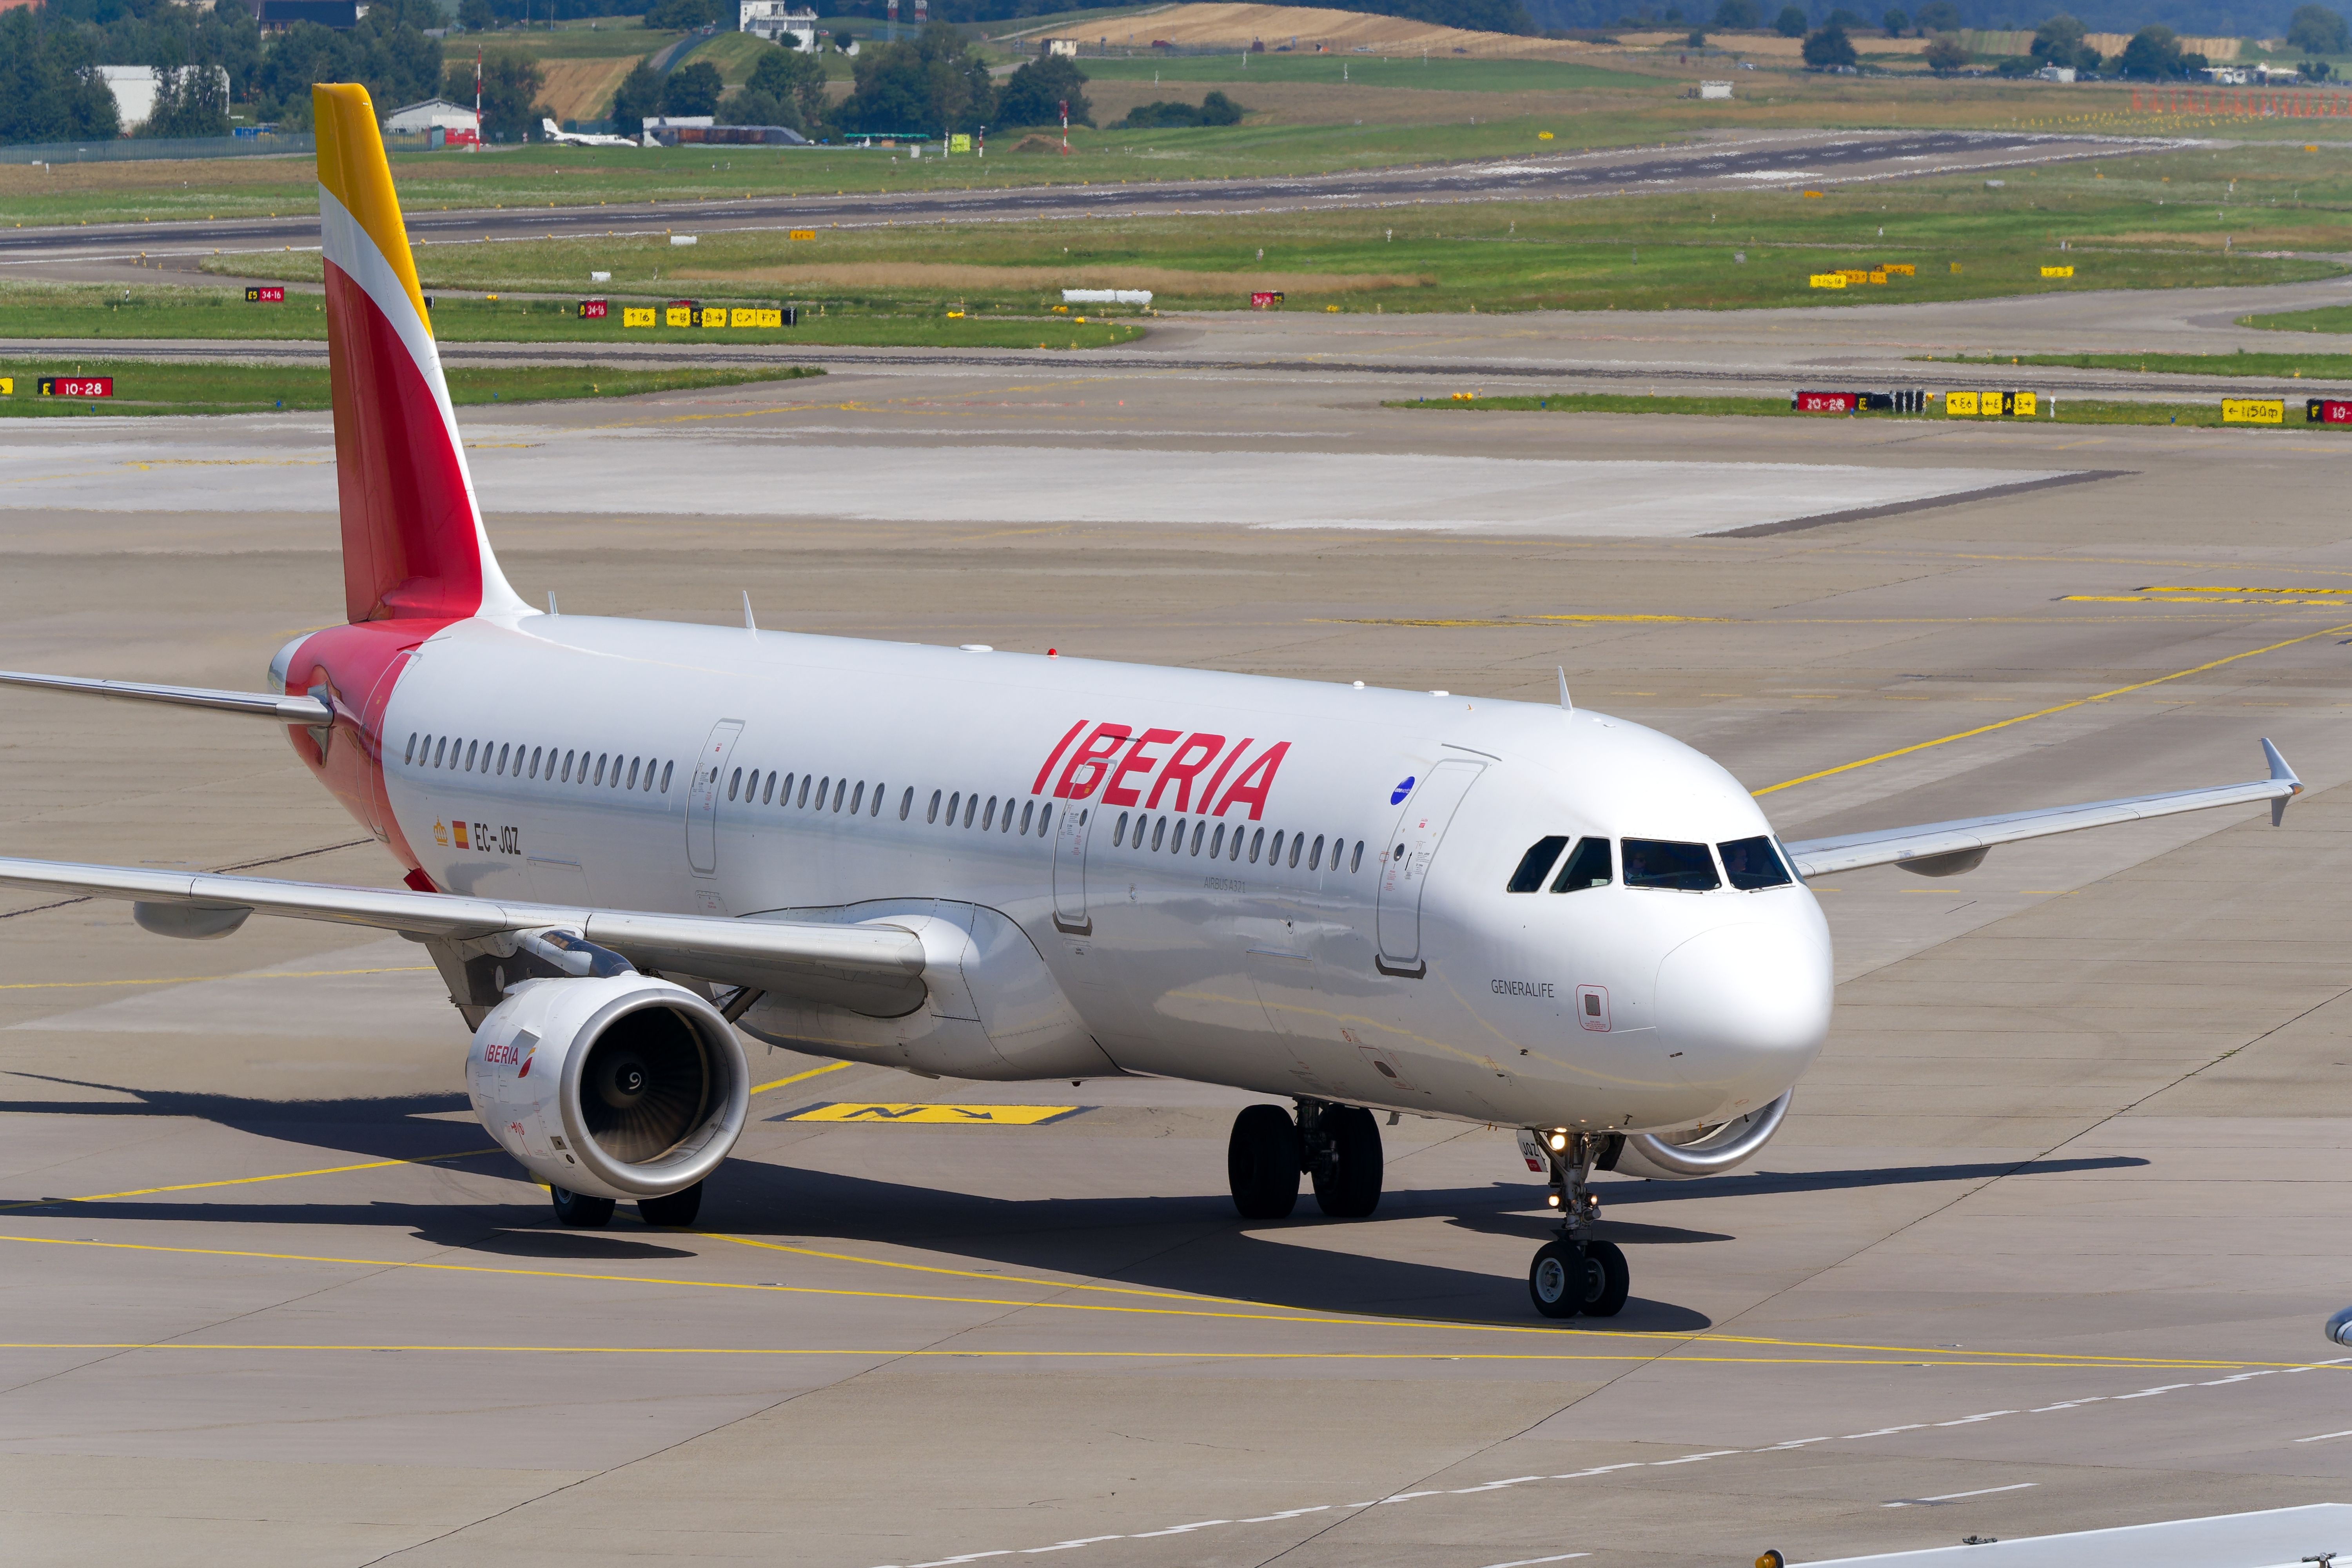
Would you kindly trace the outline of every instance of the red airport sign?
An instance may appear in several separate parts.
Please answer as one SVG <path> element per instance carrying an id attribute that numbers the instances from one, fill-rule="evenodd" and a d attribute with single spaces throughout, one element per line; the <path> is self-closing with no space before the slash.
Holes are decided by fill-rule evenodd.
<path id="1" fill-rule="evenodd" d="M 247 287 L 245 292 L 245 299 L 248 302 L 283 303 L 286 297 L 285 289 L 281 286 Z"/>
<path id="2" fill-rule="evenodd" d="M 1792 407 L 1799 412 L 1830 412 L 1851 413 L 1862 406 L 1863 395 L 1855 392 L 1800 391 L 1792 396 Z"/>
<path id="3" fill-rule="evenodd" d="M 608 313 L 607 302 L 604 299 L 583 300 L 579 307 L 580 318 L 585 320 L 606 318 Z"/>
<path id="4" fill-rule="evenodd" d="M 42 377 L 37 380 L 37 395 L 74 398 L 91 398 L 110 397 L 114 395 L 113 377 L 109 376 L 89 377 Z"/>
<path id="5" fill-rule="evenodd" d="M 2311 423 L 2352 424 L 2352 401 L 2314 398 L 2306 401 L 2306 420 Z"/>

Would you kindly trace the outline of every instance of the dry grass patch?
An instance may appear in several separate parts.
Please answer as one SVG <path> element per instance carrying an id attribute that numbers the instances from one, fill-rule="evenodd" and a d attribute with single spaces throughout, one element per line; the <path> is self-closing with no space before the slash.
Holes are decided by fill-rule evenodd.
<path id="1" fill-rule="evenodd" d="M 675 279 L 877 289 L 912 289 L 945 292 L 1034 291 L 1076 288 L 1149 289 L 1158 296 L 1241 295 L 1262 289 L 1305 295 L 1370 291 L 1433 286 L 1437 279 L 1428 274 L 1357 273 L 1213 272 L 1144 266 L 993 266 L 946 263 L 876 261 L 732 269 L 691 268 L 671 273 Z"/>
<path id="2" fill-rule="evenodd" d="M 602 120 L 617 87 L 638 62 L 633 57 L 609 59 L 547 59 L 540 62 L 547 81 L 540 100 L 557 120 Z"/>

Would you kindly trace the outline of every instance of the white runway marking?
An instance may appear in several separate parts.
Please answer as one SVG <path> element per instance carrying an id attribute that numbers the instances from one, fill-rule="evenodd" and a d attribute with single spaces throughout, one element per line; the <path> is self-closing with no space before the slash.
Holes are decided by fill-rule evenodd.
<path id="1" fill-rule="evenodd" d="M 887 447 L 808 443 L 782 431 L 663 422 L 614 430 L 508 427 L 467 452 L 486 512 L 697 515 L 984 524 L 1204 523 L 1258 529 L 1423 530 L 1487 534 L 1630 538 L 1685 538 L 1839 512 L 1900 505 L 2059 477 L 2064 470 L 1867 467 L 1840 464 L 1502 458 L 1446 454 L 1081 449 L 975 439 Z M 236 457 L 266 430 L 226 421 L 196 440 L 182 429 L 41 445 L 15 431 L 0 432 L 0 451 L 49 461 L 0 484 L 0 508 L 166 511 L 227 503 L 246 512 L 334 512 L 337 502 L 331 446 L 273 448 L 266 458 Z M 235 477 L 192 488 L 189 467 L 235 467 Z"/>
<path id="2" fill-rule="evenodd" d="M 1705 1451 L 1664 1460 L 1622 1462 L 1557 1474 L 1518 1477 L 1459 1488 L 1413 1491 L 1363 1501 L 1307 1506 L 1245 1519 L 1202 1521 L 1146 1532 L 1099 1535 L 1027 1548 L 993 1549 L 882 1568 L 948 1568 L 999 1557 L 1058 1552 L 1111 1542 L 1150 1539 L 1218 1527 L 1281 1521 L 1321 1512 L 1360 1510 L 1435 1497 L 1470 1497 L 1535 1483 L 1580 1480 L 1632 1469 L 1667 1468 L 1727 1458 L 1776 1453 L 1832 1439 L 1814 1437 L 1747 1449 Z M 2197 1383 L 2162 1385 L 2124 1395 L 2090 1396 L 2030 1411 L 1996 1411 L 1934 1426 L 1937 1427 L 1973 1424 L 1994 1419 L 2080 1408 L 2094 1404 L 2157 1396 L 2189 1388 L 2219 1387 L 2258 1378 L 2352 1364 L 2352 1356 L 2292 1367 L 2265 1369 Z M 1887 1504 L 1882 1506 L 1933 1505 L 1960 1498 L 2021 1489 L 2040 1483 L 2018 1484 Z M 1910 1424 L 1852 1435 L 1843 1440 L 1859 1440 L 1931 1429 L 1929 1424 Z M 1526 1564 L 1562 1561 L 1586 1554 L 1571 1553 L 1566 1557 L 1526 1560 Z M 1497 1568 L 1527 1568 L 1525 1563 L 1494 1565 Z M 2352 1436 L 2350 1431 L 2323 1436 Z"/>
<path id="3" fill-rule="evenodd" d="M 2009 1485 L 1917 1499 L 1903 1500 L 1884 1503 L 1883 1507 L 1891 1509 L 1918 1506 L 1932 1506 L 1965 1499 L 1991 1495 L 2037 1487 L 2040 1483 L 2017 1483 Z"/>
<path id="4" fill-rule="evenodd" d="M 1590 1552 L 1571 1552 L 1558 1555 L 1513 1561 L 1500 1563 L 1486 1565 L 1486 1568 L 1535 1568 L 1540 1564 L 1547 1564 L 1580 1559 L 1590 1556 Z"/>
<path id="5" fill-rule="evenodd" d="M 2297 1444 L 2315 1442 L 2348 1436 L 2352 1436 L 2352 1429 L 2304 1437 L 2293 1440 Z"/>

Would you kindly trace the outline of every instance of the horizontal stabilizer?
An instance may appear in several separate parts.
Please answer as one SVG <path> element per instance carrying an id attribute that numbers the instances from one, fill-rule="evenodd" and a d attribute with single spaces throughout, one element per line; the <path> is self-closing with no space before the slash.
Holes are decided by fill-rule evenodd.
<path id="1" fill-rule="evenodd" d="M 2286 801 L 2305 787 L 2267 738 L 2262 743 L 2271 771 L 2268 778 L 2229 785 L 2160 794 L 1809 840 L 1786 845 L 1798 875 L 1805 879 L 1886 864 L 1906 865 L 1931 876 L 1972 869 L 1990 847 L 2002 844 L 2200 810 L 2265 801 L 2272 803 L 2273 826 L 2281 819 Z"/>
<path id="2" fill-rule="evenodd" d="M 0 683 L 124 700 L 150 701 L 235 713 L 306 726 L 324 726 L 332 722 L 333 713 L 326 704 L 310 696 L 232 691 L 158 684 L 0 670 Z"/>

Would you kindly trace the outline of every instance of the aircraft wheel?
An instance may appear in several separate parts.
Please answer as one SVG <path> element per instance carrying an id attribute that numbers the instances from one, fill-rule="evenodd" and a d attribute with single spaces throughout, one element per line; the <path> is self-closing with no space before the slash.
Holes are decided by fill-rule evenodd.
<path id="1" fill-rule="evenodd" d="M 563 1226 L 578 1228 L 597 1228 L 605 1226 L 613 1216 L 615 1205 L 614 1200 L 574 1194 L 562 1188 L 551 1186 L 549 1191 L 556 1216 Z"/>
<path id="2" fill-rule="evenodd" d="M 703 1193 L 703 1183 L 698 1182 L 685 1189 L 656 1198 L 641 1198 L 635 1202 L 642 1221 L 648 1226 L 665 1227 L 689 1227 L 697 1217 Z"/>
<path id="3" fill-rule="evenodd" d="M 1630 1286 L 1630 1268 L 1624 1253 L 1614 1244 L 1604 1239 L 1586 1243 L 1586 1259 L 1600 1275 L 1600 1286 L 1597 1293 L 1588 1298 L 1582 1309 L 1584 1315 L 1595 1317 L 1613 1317 L 1621 1311 L 1627 1299 Z"/>
<path id="4" fill-rule="evenodd" d="M 1235 1208 L 1246 1219 L 1278 1219 L 1290 1215 L 1297 1200 L 1301 1163 L 1299 1137 L 1290 1114 L 1278 1106 L 1259 1104 L 1244 1108 L 1237 1116 L 1229 1140 L 1228 1157 L 1229 1184 Z"/>
<path id="5" fill-rule="evenodd" d="M 1580 1313 L 1590 1290 L 1591 1266 L 1580 1249 L 1564 1239 L 1555 1239 L 1538 1249 L 1531 1265 L 1528 1281 L 1529 1294 L 1538 1311 L 1548 1318 L 1565 1319 Z"/>
<path id="6" fill-rule="evenodd" d="M 1323 1122 L 1331 1139 L 1334 1160 L 1314 1174 L 1314 1188 L 1319 1207 L 1329 1217 L 1349 1219 L 1366 1217 L 1374 1212 L 1381 1199 L 1384 1173 L 1384 1158 L 1379 1127 L 1371 1112 L 1360 1107 L 1329 1107 L 1322 1111 Z"/>

